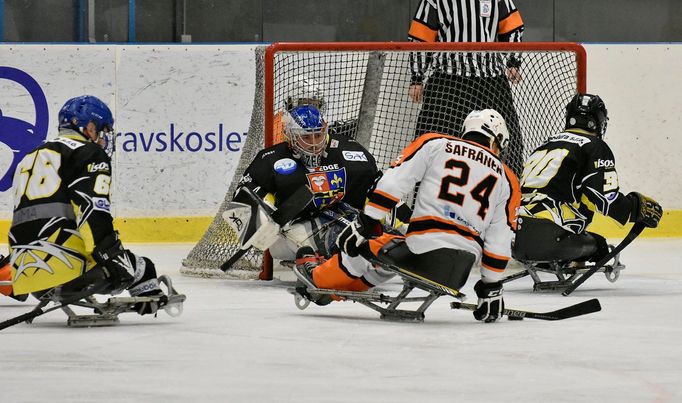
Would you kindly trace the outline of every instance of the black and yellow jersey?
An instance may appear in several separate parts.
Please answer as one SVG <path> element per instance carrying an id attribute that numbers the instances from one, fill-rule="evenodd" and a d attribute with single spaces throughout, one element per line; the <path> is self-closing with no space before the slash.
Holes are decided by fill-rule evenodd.
<path id="1" fill-rule="evenodd" d="M 518 216 L 532 216 L 549 219 L 573 233 L 582 233 L 592 220 L 594 213 L 598 212 L 613 219 L 623 225 L 628 221 L 632 207 L 630 200 L 620 192 L 613 152 L 603 140 L 578 129 L 571 129 L 550 137 L 546 143 L 534 151 L 526 161 L 521 180 L 522 206 Z"/>
<path id="2" fill-rule="evenodd" d="M 9 236 L 10 245 L 28 244 L 40 239 L 47 239 L 60 228 L 79 231 L 89 230 L 95 243 L 113 232 L 113 221 L 110 210 L 111 160 L 100 146 L 86 139 L 78 133 L 70 130 L 62 130 L 57 137 L 45 143 L 24 157 L 17 167 L 14 178 L 14 207 L 13 218 Z"/>

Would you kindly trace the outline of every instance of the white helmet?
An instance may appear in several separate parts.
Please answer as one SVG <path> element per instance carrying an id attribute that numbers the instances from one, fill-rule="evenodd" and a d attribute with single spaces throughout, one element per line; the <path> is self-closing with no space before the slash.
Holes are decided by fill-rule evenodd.
<path id="1" fill-rule="evenodd" d="M 297 106 L 304 105 L 310 105 L 314 106 L 324 113 L 326 109 L 326 106 L 323 87 L 319 82 L 304 75 L 300 75 L 293 78 L 285 105 L 286 110 L 290 110 Z"/>
<path id="2" fill-rule="evenodd" d="M 492 109 L 485 109 L 480 111 L 474 110 L 465 118 L 463 125 L 463 138 L 467 133 L 474 132 L 482 134 L 498 142 L 500 149 L 504 149 L 508 145 L 509 139 L 509 133 L 505 122 L 502 116 L 496 111 Z"/>

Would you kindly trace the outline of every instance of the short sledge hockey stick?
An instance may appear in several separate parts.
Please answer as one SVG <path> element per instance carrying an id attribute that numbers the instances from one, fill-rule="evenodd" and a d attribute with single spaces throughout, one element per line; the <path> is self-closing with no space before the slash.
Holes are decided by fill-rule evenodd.
<path id="1" fill-rule="evenodd" d="M 9 327 L 25 322 L 30 322 L 35 318 L 44 314 L 67 306 L 77 302 L 86 297 L 100 292 L 106 287 L 107 283 L 102 282 L 92 286 L 68 299 L 51 307 L 47 308 L 43 306 L 39 306 L 28 312 L 7 320 L 0 322 L 0 330 L 3 330 Z"/>
<path id="2" fill-rule="evenodd" d="M 595 298 L 554 311 L 541 313 L 505 308 L 503 314 L 511 319 L 515 319 L 519 320 L 524 318 L 544 320 L 550 320 L 550 321 L 566 319 L 592 313 L 597 312 L 601 310 L 601 306 L 597 298 Z M 468 303 L 456 302 L 451 302 L 451 309 L 463 309 L 473 311 L 477 309 L 477 305 Z"/>
<path id="3" fill-rule="evenodd" d="M 288 198 L 270 215 L 273 220 L 280 227 L 292 221 L 298 214 L 302 212 L 313 199 L 313 194 L 309 187 L 304 185 L 300 187 Z M 251 246 L 250 238 L 241 246 L 238 251 L 219 267 L 223 272 L 227 272 L 232 266 L 250 250 Z M 272 209 L 264 203 L 259 197 L 252 193 L 247 193 L 254 199 L 263 206 L 266 211 L 270 211 Z"/>
<path id="4" fill-rule="evenodd" d="M 622 241 L 611 251 L 581 276 L 576 279 L 571 285 L 562 292 L 562 296 L 567 296 L 570 294 L 585 281 L 594 274 L 609 261 L 619 253 L 633 241 L 644 230 L 645 226 L 643 223 L 639 222 L 634 224 L 630 231 Z"/>

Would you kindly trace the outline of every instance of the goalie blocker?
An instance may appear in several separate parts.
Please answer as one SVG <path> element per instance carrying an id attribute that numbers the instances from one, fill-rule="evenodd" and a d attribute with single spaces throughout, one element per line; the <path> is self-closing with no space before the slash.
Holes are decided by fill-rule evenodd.
<path id="1" fill-rule="evenodd" d="M 238 251 L 227 261 L 221 266 L 221 270 L 226 271 L 252 247 L 264 251 L 278 241 L 282 236 L 281 229 L 295 219 L 310 203 L 313 198 L 312 191 L 306 186 L 301 186 L 286 200 L 276 209 L 259 197 L 248 187 L 242 187 L 237 195 L 245 194 L 252 200 L 251 204 L 231 201 L 222 217 L 236 233 L 242 245 Z"/>

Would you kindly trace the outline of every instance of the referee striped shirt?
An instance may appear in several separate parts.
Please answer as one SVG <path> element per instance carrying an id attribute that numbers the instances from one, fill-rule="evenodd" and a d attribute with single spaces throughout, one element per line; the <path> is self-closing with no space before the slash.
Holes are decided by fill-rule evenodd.
<path id="1" fill-rule="evenodd" d="M 411 24 L 408 36 L 410 41 L 430 42 L 521 42 L 524 28 L 521 16 L 512 0 L 421 0 Z M 437 71 L 466 76 L 491 77 L 503 74 L 505 65 L 509 67 L 518 67 L 521 61 L 512 55 L 496 53 L 449 53 L 413 52 L 410 57 L 413 83 L 421 83 L 426 72 L 430 68 Z"/>

